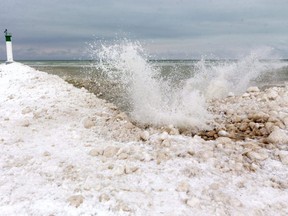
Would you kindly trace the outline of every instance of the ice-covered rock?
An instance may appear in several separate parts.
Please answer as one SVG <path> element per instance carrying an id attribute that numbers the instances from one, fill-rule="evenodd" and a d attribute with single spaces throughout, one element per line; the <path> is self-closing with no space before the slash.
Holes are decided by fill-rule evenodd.
<path id="1" fill-rule="evenodd" d="M 273 89 L 269 89 L 266 94 L 267 98 L 270 100 L 275 100 L 278 96 L 278 92 L 277 91 Z"/>
<path id="2" fill-rule="evenodd" d="M 270 116 L 268 116 L 270 115 L 265 113 L 261 111 L 260 112 L 252 113 L 248 115 L 248 118 L 253 121 L 256 122 L 260 122 L 264 123 L 262 122 L 267 122 Z"/>
<path id="3" fill-rule="evenodd" d="M 25 120 L 22 120 L 21 124 L 23 127 L 27 127 L 30 126 L 30 121 L 27 119 L 23 119 Z"/>
<path id="4" fill-rule="evenodd" d="M 95 126 L 95 125 L 94 121 L 90 118 L 85 118 L 83 121 L 83 125 L 86 129 L 90 129 L 90 128 Z"/>
<path id="5" fill-rule="evenodd" d="M 283 150 L 279 152 L 279 156 L 281 161 L 284 165 L 288 165 L 288 151 L 285 151 Z"/>
<path id="6" fill-rule="evenodd" d="M 125 174 L 125 166 L 121 165 L 117 165 L 113 167 L 112 172 L 113 174 L 117 176 Z"/>
<path id="7" fill-rule="evenodd" d="M 137 166 L 127 165 L 125 167 L 125 174 L 130 174 L 136 172 L 139 168 Z"/>
<path id="8" fill-rule="evenodd" d="M 265 152 L 261 152 L 257 151 L 259 152 L 253 151 L 251 151 L 247 153 L 247 156 L 252 160 L 260 160 L 260 161 L 264 160 L 268 158 L 268 154 Z"/>
<path id="9" fill-rule="evenodd" d="M 288 116 L 287 116 L 282 119 L 282 120 L 286 128 L 288 129 Z"/>
<path id="10" fill-rule="evenodd" d="M 267 137 L 268 142 L 275 144 L 288 144 L 288 137 L 287 132 L 282 129 L 278 128 L 277 128 L 273 130 L 271 134 Z"/>
<path id="11" fill-rule="evenodd" d="M 191 198 L 186 201 L 186 204 L 191 207 L 198 207 L 200 203 L 200 200 L 198 198 L 194 197 Z"/>
<path id="12" fill-rule="evenodd" d="M 109 146 L 105 148 L 103 154 L 103 156 L 108 157 L 112 157 L 116 155 L 120 148 L 115 146 Z"/>
<path id="13" fill-rule="evenodd" d="M 102 148 L 94 148 L 89 151 L 89 155 L 94 156 L 102 155 L 104 151 L 103 150 Z"/>
<path id="14" fill-rule="evenodd" d="M 259 88 L 256 86 L 253 86 L 249 87 L 246 91 L 246 92 L 251 93 L 260 92 Z"/>
<path id="15" fill-rule="evenodd" d="M 167 132 L 165 131 L 161 134 L 160 134 L 159 138 L 162 142 L 163 141 L 169 138 L 167 137 L 169 136 Z"/>
<path id="16" fill-rule="evenodd" d="M 29 113 L 33 111 L 32 110 L 30 107 L 25 107 L 22 111 L 23 116 L 24 115 Z"/>
<path id="17" fill-rule="evenodd" d="M 173 135 L 178 135 L 179 134 L 179 130 L 172 125 L 169 125 L 169 126 L 165 128 L 165 130 L 168 134 Z"/>
<path id="18" fill-rule="evenodd" d="M 229 135 L 230 134 L 226 131 L 222 130 L 221 129 L 218 133 L 219 136 L 222 137 L 228 137 Z"/>
<path id="19" fill-rule="evenodd" d="M 207 107 L 213 115 L 213 121 L 209 122 L 209 130 L 202 133 L 211 141 L 205 141 L 198 132 L 190 128 L 178 129 L 184 133 L 179 134 L 172 125 L 159 128 L 150 127 L 143 129 L 133 126 L 129 119 L 115 107 L 104 102 L 83 89 L 76 89 L 59 78 L 32 70 L 28 73 L 22 70 L 2 71 L 0 77 L 0 141 L 1 147 L 0 168 L 0 197 L 1 215 L 57 215 L 82 214 L 93 215 L 97 214 L 110 215 L 152 215 L 156 214 L 187 215 L 242 215 L 248 212 L 271 215 L 285 215 L 287 207 L 287 194 L 283 193 L 288 187 L 285 177 L 288 163 L 287 145 L 278 145 L 288 143 L 287 120 L 288 109 L 286 104 L 287 88 L 274 88 L 278 95 L 274 100 L 269 100 L 263 91 L 257 92 L 249 91 L 246 98 L 240 96 L 211 100 Z M 140 142 L 140 133 L 146 130 L 150 132 L 141 138 L 150 142 Z M 31 123 L 31 127 L 23 127 L 22 122 L 26 118 Z M 229 133 L 229 137 L 218 135 L 220 129 Z M 44 197 L 46 208 L 40 207 Z M 91 120 L 87 124 L 85 130 L 84 119 Z M 119 141 L 119 137 L 125 137 L 125 141 Z"/>
<path id="20" fill-rule="evenodd" d="M 233 141 L 229 138 L 227 137 L 220 137 L 216 139 L 217 141 L 218 142 L 222 144 L 229 144 Z"/>
<path id="21" fill-rule="evenodd" d="M 246 92 L 241 96 L 244 98 L 250 97 L 250 94 Z"/>
<path id="22" fill-rule="evenodd" d="M 108 196 L 106 193 L 104 193 L 99 196 L 99 201 L 102 202 L 106 202 L 110 200 L 109 194 Z"/>
<path id="23" fill-rule="evenodd" d="M 74 195 L 68 198 L 68 200 L 69 204 L 77 208 L 83 203 L 84 199 L 85 198 L 81 195 Z"/>
<path id="24" fill-rule="evenodd" d="M 176 189 L 176 191 L 180 192 L 184 192 L 187 193 L 189 191 L 190 187 L 189 183 L 186 181 L 181 181 L 178 185 Z"/>
<path id="25" fill-rule="evenodd" d="M 144 130 L 146 131 L 141 132 L 140 134 L 140 138 L 141 140 L 146 141 L 148 140 L 150 135 L 148 131 Z"/>

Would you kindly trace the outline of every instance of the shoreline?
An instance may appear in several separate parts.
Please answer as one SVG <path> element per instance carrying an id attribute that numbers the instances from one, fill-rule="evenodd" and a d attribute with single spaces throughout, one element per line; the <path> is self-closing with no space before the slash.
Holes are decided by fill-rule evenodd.
<path id="1" fill-rule="evenodd" d="M 154 128 L 142 129 L 132 124 L 127 115 L 120 111 L 113 105 L 105 102 L 83 88 L 77 89 L 57 76 L 37 71 L 27 66 L 17 63 L 9 65 L 0 65 L 0 110 L 1 114 L 0 123 L 2 129 L 0 133 L 0 143 L 2 147 L 0 179 L 0 211 L 7 215 L 19 214 L 40 215 L 46 214 L 63 215 L 95 214 L 110 215 L 192 215 L 248 215 L 272 215 L 276 213 L 284 215 L 288 213 L 288 186 L 287 182 L 288 174 L 288 87 L 274 87 L 261 91 L 255 86 L 242 95 L 229 97 L 211 102 L 210 108 L 214 115 L 216 130 L 206 131 L 207 141 L 194 133 L 169 126 L 158 129 Z M 239 139 L 235 138 L 237 134 L 243 134 L 245 138 Z M 209 140 L 210 134 L 213 139 Z"/>

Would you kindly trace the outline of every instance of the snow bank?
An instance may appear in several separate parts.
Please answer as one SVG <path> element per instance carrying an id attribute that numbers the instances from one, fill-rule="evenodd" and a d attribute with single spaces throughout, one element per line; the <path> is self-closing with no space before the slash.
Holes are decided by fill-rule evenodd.
<path id="1" fill-rule="evenodd" d="M 1 147 L 0 166 L 0 215 L 216 215 L 288 215 L 288 195 L 287 142 L 287 88 L 281 88 L 268 92 L 250 91 L 245 97 L 214 101 L 215 123 L 218 117 L 218 131 L 213 140 L 206 141 L 199 136 L 185 136 L 188 132 L 179 131 L 171 125 L 160 129 L 149 128 L 145 130 L 138 128 L 130 122 L 126 115 L 116 108 L 83 89 L 77 89 L 55 76 L 40 72 L 19 63 L 0 66 L 0 143 Z M 248 134 L 246 139 L 237 139 L 237 136 L 230 136 L 232 131 L 239 133 L 237 123 L 242 122 L 245 105 L 250 103 L 253 99 L 253 111 L 258 112 L 261 103 L 270 104 L 265 108 L 270 109 L 268 120 L 263 114 L 255 117 L 254 128 L 265 127 L 267 134 L 253 137 Z M 228 122 L 236 127 L 228 129 Z M 233 115 L 235 107 L 240 113 Z M 265 122 L 256 122 L 263 117 Z M 206 140 L 210 136 L 202 134 Z M 232 118 L 240 121 L 231 122 Z M 256 123 L 265 125 L 255 126 Z M 280 139 L 277 134 L 282 134 Z"/>

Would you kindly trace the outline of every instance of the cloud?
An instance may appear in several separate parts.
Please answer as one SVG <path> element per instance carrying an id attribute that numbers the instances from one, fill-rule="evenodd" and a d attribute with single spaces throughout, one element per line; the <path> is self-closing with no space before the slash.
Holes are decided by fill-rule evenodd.
<path id="1" fill-rule="evenodd" d="M 127 37 L 144 43 L 149 52 L 164 56 L 170 53 L 176 56 L 180 53 L 188 53 L 192 55 L 209 52 L 221 56 L 225 55 L 226 57 L 237 56 L 239 52 L 244 52 L 252 47 L 263 46 L 275 47 L 284 56 L 288 57 L 288 48 L 284 47 L 288 32 L 287 15 L 288 5 L 287 0 L 256 0 L 252 1 L 244 0 L 240 1 L 234 0 L 147 0 L 143 1 L 137 0 L 124 0 L 120 1 L 112 0 L 84 0 L 80 2 L 76 0 L 65 1 L 61 0 L 40 0 L 36 1 L 28 0 L 23 1 L 11 0 L 1 3 L 0 14 L 0 28 L 7 29 L 13 33 L 13 42 L 16 51 L 15 55 L 22 59 L 28 58 L 62 58 L 76 58 L 81 55 L 79 51 L 85 51 L 85 43 L 92 41 L 96 38 L 111 40 L 118 36 Z M 3 47 L 0 46 L 0 58 L 3 58 Z M 37 53 L 30 51 L 36 49 Z"/>

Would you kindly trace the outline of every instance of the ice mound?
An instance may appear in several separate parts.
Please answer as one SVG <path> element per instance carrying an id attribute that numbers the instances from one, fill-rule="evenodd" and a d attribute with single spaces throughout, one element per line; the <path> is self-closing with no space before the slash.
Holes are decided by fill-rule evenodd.
<path id="1" fill-rule="evenodd" d="M 113 105 L 101 100 L 84 89 L 78 89 L 55 76 L 47 74 L 17 63 L 7 65 L 0 65 L 0 143 L 1 147 L 0 166 L 0 211 L 2 215 L 157 215 L 165 214 L 180 215 L 228 215 L 243 214 L 264 215 L 287 214 L 288 209 L 287 158 L 287 87 L 263 91 L 250 90 L 244 95 L 210 101 L 211 111 L 217 124 L 216 130 L 204 131 L 207 135 L 195 135 L 189 130 L 181 130 L 169 124 L 157 129 L 150 127 L 141 129 L 132 124 L 126 114 L 121 112 Z M 213 132 L 213 139 L 207 134 Z M 257 134 L 265 130 L 266 134 Z"/>

